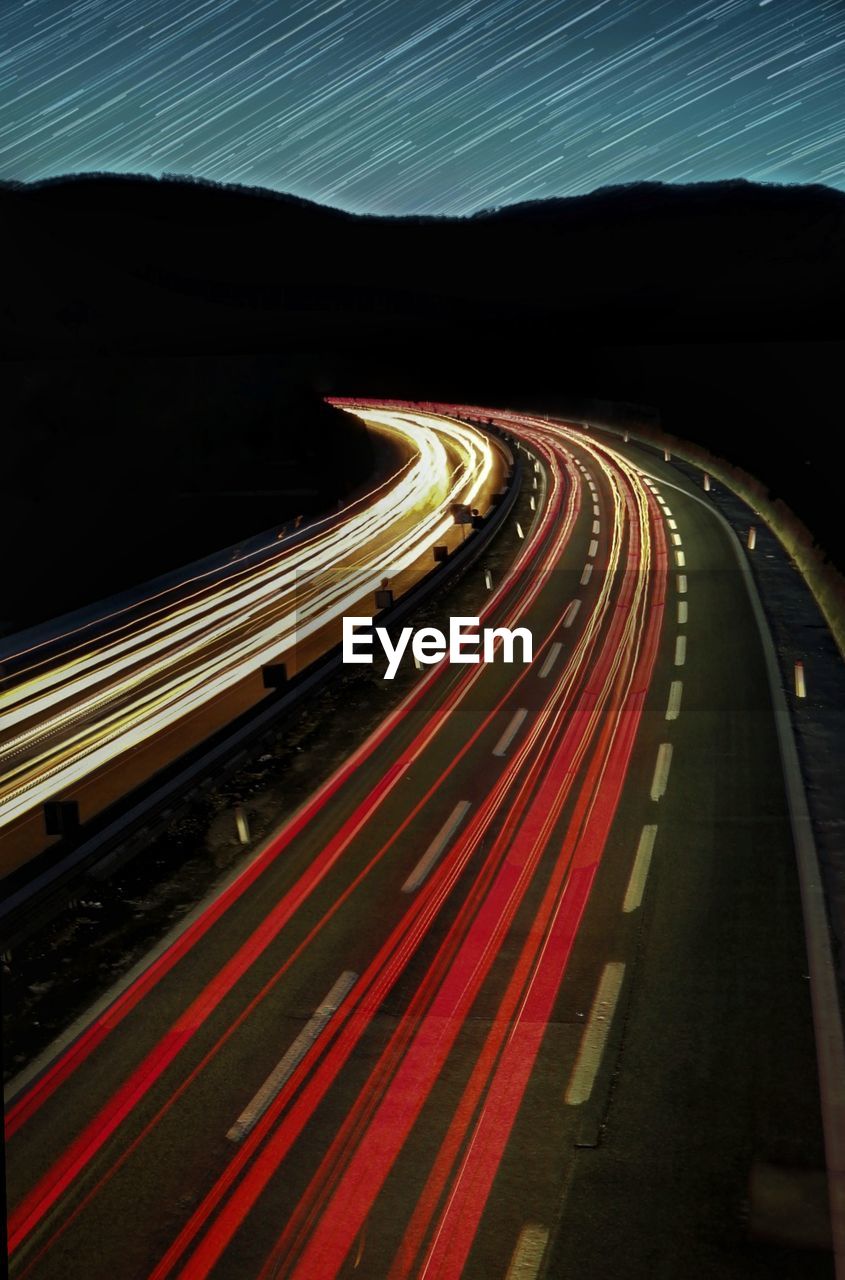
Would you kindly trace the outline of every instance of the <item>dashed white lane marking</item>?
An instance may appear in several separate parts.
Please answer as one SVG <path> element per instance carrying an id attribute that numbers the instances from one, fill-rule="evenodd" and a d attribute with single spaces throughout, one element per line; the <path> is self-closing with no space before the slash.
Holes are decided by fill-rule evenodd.
<path id="1" fill-rule="evenodd" d="M 593 515 L 597 518 L 600 514 L 600 510 L 598 504 L 594 502 L 593 507 Z"/>
<path id="2" fill-rule="evenodd" d="M 658 828 L 656 824 L 646 824 L 642 830 L 634 862 L 623 903 L 623 912 L 630 913 L 638 909 L 641 905 L 646 881 L 650 867 L 657 832 Z"/>
<path id="3" fill-rule="evenodd" d="M 233 1142 L 240 1142 L 252 1129 L 267 1109 L 350 992 L 358 976 L 353 971 L 344 971 L 329 992 L 312 1017 L 294 1041 L 248 1105 L 228 1131 L 226 1137 Z"/>
<path id="4" fill-rule="evenodd" d="M 686 635 L 678 635 L 676 639 L 674 663 L 676 667 L 684 665 L 686 657 L 687 639 Z"/>
<path id="5" fill-rule="evenodd" d="M 682 541 L 681 537 L 679 533 L 676 532 L 672 534 L 672 538 L 673 544 L 677 547 L 682 545 Z"/>
<path id="6" fill-rule="evenodd" d="M 687 578 L 685 574 L 679 574 L 677 580 L 677 589 L 679 593 L 684 594 L 687 590 Z"/>
<path id="7" fill-rule="evenodd" d="M 461 801 L 457 805 L 402 887 L 402 893 L 412 893 L 423 884 L 471 807 L 469 801 Z"/>
<path id="8" fill-rule="evenodd" d="M 562 644 L 559 642 L 554 642 L 551 646 L 539 674 L 539 678 L 546 678 L 551 670 L 559 655 L 562 649 Z"/>
<path id="9" fill-rule="evenodd" d="M 663 507 L 664 515 L 668 517 L 672 517 L 672 512 L 671 510 L 663 499 L 660 499 Z"/>
<path id="10" fill-rule="evenodd" d="M 594 520 L 592 527 L 592 533 L 597 535 L 600 531 L 600 524 L 599 520 Z"/>
<path id="11" fill-rule="evenodd" d="M 563 621 L 563 626 L 567 628 L 571 627 L 580 608 L 581 603 L 580 599 L 575 599 L 569 605 L 565 613 Z"/>
<path id="12" fill-rule="evenodd" d="M 677 620 L 679 624 L 686 624 L 688 621 L 688 605 L 687 601 L 678 601 L 677 608 Z"/>
<path id="13" fill-rule="evenodd" d="M 528 713 L 526 708 L 519 708 L 514 714 L 508 726 L 502 736 L 493 750 L 493 754 L 500 757 L 505 755 L 507 751 Z"/>
<path id="14" fill-rule="evenodd" d="M 588 1022 L 584 1030 L 576 1059 L 565 1096 L 565 1102 L 570 1105 L 579 1105 L 587 1101 L 591 1095 L 610 1029 L 625 971 L 625 964 L 621 962 L 608 962 L 604 968 L 592 1006 Z"/>
<path id="15" fill-rule="evenodd" d="M 677 530 L 677 524 L 675 520 L 670 517 L 667 522 L 669 529 L 673 530 Z"/>
<path id="16" fill-rule="evenodd" d="M 504 1280 L 535 1280 L 541 1266 L 550 1234 L 549 1229 L 538 1224 L 526 1224 L 521 1231 Z"/>
<path id="17" fill-rule="evenodd" d="M 659 746 L 650 794 L 652 800 L 657 801 L 665 794 L 667 786 L 673 751 L 672 744 L 668 743 L 663 743 Z"/>
<path id="18" fill-rule="evenodd" d="M 596 555 L 598 548 L 598 542 L 595 538 L 589 543 L 588 554 L 589 557 L 593 557 Z"/>
<path id="19" fill-rule="evenodd" d="M 593 563 L 587 563 L 582 573 L 580 581 L 580 585 L 584 586 L 588 584 L 593 568 Z"/>
<path id="20" fill-rule="evenodd" d="M 685 556 L 684 552 L 680 550 L 676 550 L 675 554 L 676 558 L 676 562 L 678 567 L 685 567 Z"/>
<path id="21" fill-rule="evenodd" d="M 671 681 L 668 703 L 665 718 L 668 721 L 672 721 L 678 718 L 680 711 L 683 689 L 683 685 L 681 681 Z"/>

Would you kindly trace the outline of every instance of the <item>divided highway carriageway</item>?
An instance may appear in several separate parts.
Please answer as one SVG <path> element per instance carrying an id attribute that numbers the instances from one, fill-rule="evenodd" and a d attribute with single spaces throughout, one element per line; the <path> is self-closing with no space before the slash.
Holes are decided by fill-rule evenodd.
<path id="1" fill-rule="evenodd" d="M 657 1179 L 667 1212 L 676 1216 L 698 1161 L 716 1207 L 695 1210 L 702 1232 L 715 1231 L 769 1139 L 734 1117 L 767 1107 L 770 1090 L 785 1104 L 772 1120 L 787 1149 L 812 1163 L 823 1160 L 807 983 L 792 961 L 803 945 L 789 825 L 759 633 L 726 533 L 684 486 L 654 478 L 653 456 L 580 429 L 514 413 L 489 415 L 521 444 L 534 513 L 506 576 L 493 584 L 479 625 L 530 629 L 531 662 L 424 666 L 408 695 L 254 857 L 121 989 L 91 1012 L 67 1043 L 11 1091 L 6 1116 L 11 1274 L 17 1279 L 244 1277 L 523 1280 L 545 1275 L 833 1275 L 829 1252 L 802 1252 L 794 1270 L 734 1270 L 722 1246 L 687 1253 L 685 1270 L 662 1270 L 654 1239 L 629 1238 L 629 1269 L 602 1269 L 602 1235 L 613 1245 L 612 1213 L 586 1227 L 583 1163 L 628 1142 L 647 1162 L 616 1166 L 619 1214 L 641 1195 L 648 1224 L 649 1178 Z M 630 1058 L 655 982 L 650 1057 Z M 643 1092 L 634 1138 L 611 1121 Z M 722 1171 L 710 1132 L 724 1142 L 723 1104 L 732 1107 Z"/>

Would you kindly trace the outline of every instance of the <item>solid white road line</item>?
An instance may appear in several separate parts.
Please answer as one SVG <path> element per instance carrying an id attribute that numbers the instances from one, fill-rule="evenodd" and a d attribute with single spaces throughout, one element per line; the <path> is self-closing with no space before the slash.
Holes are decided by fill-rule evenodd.
<path id="1" fill-rule="evenodd" d="M 643 893 L 651 862 L 657 831 L 657 824 L 648 824 L 643 827 L 640 838 L 634 863 L 629 880 L 623 904 L 623 912 L 630 913 L 638 909 L 642 903 Z"/>
<path id="2" fill-rule="evenodd" d="M 526 708 L 521 708 L 516 711 L 502 736 L 493 750 L 493 754 L 500 757 L 504 756 L 512 742 L 528 713 Z"/>
<path id="3" fill-rule="evenodd" d="M 597 554 L 598 546 L 598 542 L 596 539 L 592 539 L 589 545 L 588 552 L 588 556 L 592 558 Z"/>
<path id="4" fill-rule="evenodd" d="M 535 1280 L 541 1265 L 549 1237 L 549 1229 L 538 1224 L 527 1224 L 521 1231 L 509 1265 L 505 1280 Z"/>
<path id="5" fill-rule="evenodd" d="M 424 854 L 402 887 L 402 893 L 413 893 L 423 884 L 471 807 L 469 801 L 461 801 L 457 805 Z"/>
<path id="6" fill-rule="evenodd" d="M 684 594 L 687 590 L 687 578 L 685 574 L 679 574 L 677 578 L 677 589 L 679 593 Z"/>
<path id="7" fill-rule="evenodd" d="M 565 1102 L 569 1105 L 580 1105 L 589 1099 L 601 1061 L 615 1010 L 625 971 L 625 964 L 621 962 L 608 962 L 605 966 L 593 1003 L 588 1022 L 583 1033 L 577 1057 L 565 1096 Z"/>
<path id="8" fill-rule="evenodd" d="M 686 624 L 688 621 L 688 605 L 687 601 L 678 601 L 677 608 L 677 620 L 679 624 Z"/>
<path id="9" fill-rule="evenodd" d="M 672 744 L 668 743 L 663 743 L 659 746 L 650 794 L 652 801 L 658 801 L 666 792 L 673 751 Z"/>
<path id="10" fill-rule="evenodd" d="M 683 685 L 681 681 L 673 681 L 670 686 L 669 698 L 665 718 L 667 721 L 676 720 L 679 716 L 681 704 Z"/>
<path id="11" fill-rule="evenodd" d="M 581 604 L 581 599 L 576 599 L 571 602 L 567 608 L 564 616 L 563 623 L 564 628 L 571 627 L 580 608 Z"/>
<path id="12" fill-rule="evenodd" d="M 580 581 L 580 585 L 584 586 L 587 585 L 590 579 L 593 568 L 593 563 L 587 563 L 582 573 Z"/>
<path id="13" fill-rule="evenodd" d="M 551 670 L 559 655 L 562 649 L 562 644 L 559 642 L 554 642 L 551 646 L 539 674 L 539 678 L 546 678 Z"/>
<path id="14" fill-rule="evenodd" d="M 674 663 L 675 667 L 684 665 L 686 656 L 687 638 L 685 635 L 677 635 L 676 640 Z"/>
<path id="15" fill-rule="evenodd" d="M 675 554 L 676 558 L 676 563 L 678 567 L 685 567 L 685 553 L 681 550 L 676 550 Z"/>
<path id="16" fill-rule="evenodd" d="M 240 1142 L 252 1129 L 270 1105 L 347 996 L 359 976 L 351 971 L 344 971 L 329 992 L 315 1013 L 297 1037 L 246 1108 L 227 1132 L 226 1137 L 233 1142 Z"/>

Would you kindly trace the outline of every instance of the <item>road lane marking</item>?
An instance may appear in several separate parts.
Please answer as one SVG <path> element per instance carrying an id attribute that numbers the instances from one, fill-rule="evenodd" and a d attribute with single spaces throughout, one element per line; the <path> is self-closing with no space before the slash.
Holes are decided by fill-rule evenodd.
<path id="1" fill-rule="evenodd" d="M 471 806 L 469 801 L 461 801 L 457 805 L 424 854 L 402 887 L 402 893 L 412 893 L 420 887 L 430 873 L 463 820 Z"/>
<path id="2" fill-rule="evenodd" d="M 675 667 L 684 665 L 686 656 L 687 638 L 685 635 L 677 635 L 676 640 L 674 662 Z"/>
<path id="3" fill-rule="evenodd" d="M 680 547 L 682 544 L 682 539 L 680 534 L 675 531 L 672 535 L 672 539 L 673 543 L 676 547 Z"/>
<path id="4" fill-rule="evenodd" d="M 677 620 L 679 624 L 686 624 L 688 621 L 688 603 L 685 601 L 678 601 L 677 610 Z"/>
<path id="5" fill-rule="evenodd" d="M 562 644 L 559 642 L 554 642 L 551 646 L 548 654 L 539 673 L 539 678 L 546 678 L 551 670 L 562 649 Z"/>
<path id="6" fill-rule="evenodd" d="M 681 704 L 683 685 L 681 681 L 672 681 L 670 687 L 669 698 L 665 718 L 668 721 L 676 720 L 679 715 Z"/>
<path id="7" fill-rule="evenodd" d="M 652 800 L 657 801 L 665 794 L 667 786 L 673 751 L 672 744 L 668 743 L 663 743 L 659 746 L 650 794 Z"/>
<path id="8" fill-rule="evenodd" d="M 527 708 L 521 708 L 516 711 L 502 736 L 493 750 L 493 755 L 501 757 L 505 755 L 512 742 L 528 713 Z"/>
<path id="9" fill-rule="evenodd" d="M 642 830 L 634 862 L 623 903 L 623 912 L 630 913 L 636 910 L 641 906 L 645 884 L 650 867 L 657 831 L 657 824 L 646 824 Z"/>
<path id="10" fill-rule="evenodd" d="M 672 512 L 666 503 L 664 499 L 661 498 L 660 500 L 662 504 L 664 513 L 665 516 L 670 517 L 672 516 Z"/>
<path id="11" fill-rule="evenodd" d="M 581 599 L 576 599 L 571 602 L 567 608 L 564 616 L 563 623 L 564 628 L 571 627 L 580 608 L 581 604 Z"/>
<path id="12" fill-rule="evenodd" d="M 679 593 L 684 594 L 687 590 L 687 578 L 685 574 L 679 574 L 677 580 L 677 589 Z"/>
<path id="13" fill-rule="evenodd" d="M 580 581 L 580 585 L 584 586 L 588 584 L 593 568 L 593 563 L 587 563 L 582 573 Z"/>
<path id="14" fill-rule="evenodd" d="M 225 1135 L 230 1141 L 238 1143 L 251 1131 L 273 1101 L 350 992 L 359 975 L 351 971 L 344 971 L 329 992 L 305 1027 L 296 1038 L 251 1101 Z"/>
<path id="15" fill-rule="evenodd" d="M 673 530 L 677 530 L 677 525 L 676 521 L 672 518 L 668 518 L 667 522 L 669 529 Z"/>
<path id="16" fill-rule="evenodd" d="M 608 962 L 604 968 L 592 1006 L 588 1022 L 583 1032 L 577 1056 L 565 1095 L 565 1102 L 569 1105 L 580 1105 L 590 1098 L 607 1040 L 625 971 L 625 964 L 621 962 Z"/>
<path id="17" fill-rule="evenodd" d="M 597 535 L 600 531 L 600 523 L 598 520 L 594 520 L 592 527 L 592 533 Z"/>
<path id="18" fill-rule="evenodd" d="M 593 515 L 597 517 L 600 515 L 600 510 L 598 504 L 594 502 L 593 507 Z"/>
<path id="19" fill-rule="evenodd" d="M 535 1280 L 544 1256 L 550 1232 L 548 1228 L 532 1223 L 523 1227 L 514 1250 L 505 1280 Z"/>
<path id="20" fill-rule="evenodd" d="M 676 556 L 676 562 L 678 567 L 685 567 L 685 556 L 684 552 L 680 550 L 676 550 L 675 554 Z"/>
<path id="21" fill-rule="evenodd" d="M 598 542 L 596 539 L 592 539 L 589 545 L 588 552 L 588 557 L 595 557 L 598 549 Z"/>
<path id="22" fill-rule="evenodd" d="M 812 998 L 813 1021 L 818 1062 L 834 1256 L 838 1276 L 845 1277 L 845 1042 L 824 890 L 792 722 L 786 700 L 772 634 L 747 559 L 736 534 L 724 516 L 696 494 L 684 494 L 704 507 L 720 525 L 730 544 L 745 585 L 763 648 L 770 694 L 774 709 L 776 727 L 799 873 Z"/>

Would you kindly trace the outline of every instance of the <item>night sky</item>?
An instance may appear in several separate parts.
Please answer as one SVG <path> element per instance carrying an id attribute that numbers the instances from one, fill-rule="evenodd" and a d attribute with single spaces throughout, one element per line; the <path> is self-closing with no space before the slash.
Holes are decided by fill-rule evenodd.
<path id="1" fill-rule="evenodd" d="M 680 0 L 233 0 L 6 0 L 0 8 L 0 177 L 26 180 L 84 171 L 190 174 L 220 181 L 267 186 L 351 210 L 378 213 L 463 213 L 520 200 L 583 193 L 608 184 L 640 180 L 689 181 L 737 177 L 774 182 L 822 182 L 845 189 L 845 0 L 734 0 L 698 4 Z"/>

